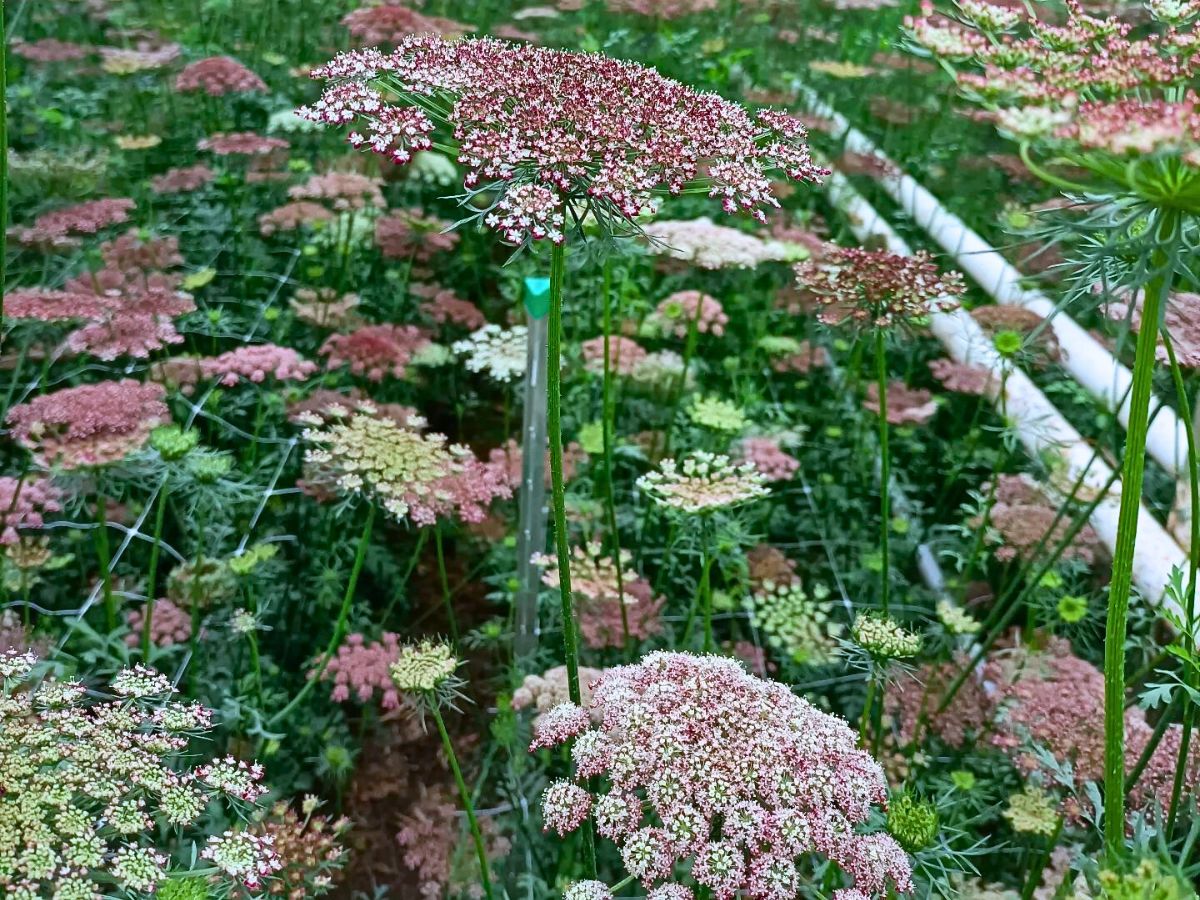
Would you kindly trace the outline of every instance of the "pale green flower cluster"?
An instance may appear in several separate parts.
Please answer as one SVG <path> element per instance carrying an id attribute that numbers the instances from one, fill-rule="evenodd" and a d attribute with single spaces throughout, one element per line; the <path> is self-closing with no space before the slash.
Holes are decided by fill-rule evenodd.
<path id="1" fill-rule="evenodd" d="M 187 705 L 170 700 L 171 684 L 164 676 L 139 665 L 112 678 L 110 699 L 91 700 L 83 684 L 46 679 L 34 684 L 37 660 L 31 653 L 0 652 L 0 895 L 11 900 L 92 900 L 100 896 L 145 897 L 193 870 L 185 864 L 172 863 L 166 836 L 181 828 L 195 827 L 214 798 L 254 801 L 261 795 L 261 768 L 226 758 L 190 770 L 183 761 L 192 735 L 211 728 L 211 713 L 199 704 Z M 273 869 L 273 851 L 264 846 L 251 867 L 260 874 Z M 209 885 L 217 897 L 230 885 L 217 880 Z"/>
<path id="2" fill-rule="evenodd" d="M 765 637 L 770 646 L 796 663 L 808 665 L 823 665 L 834 660 L 838 647 L 838 640 L 845 627 L 832 618 L 833 606 L 827 599 L 830 591 L 823 585 L 815 585 L 810 594 L 799 582 L 780 584 L 768 581 L 743 601 L 751 622 Z"/>
<path id="3" fill-rule="evenodd" d="M 390 665 L 389 670 L 393 681 L 399 690 L 416 694 L 428 694 L 436 692 L 453 679 L 459 663 L 451 647 L 447 644 L 426 639 L 415 645 L 406 645 L 401 648 L 397 660 Z"/>
<path id="4" fill-rule="evenodd" d="M 744 430 L 748 421 L 742 408 L 736 404 L 716 397 L 704 396 L 696 396 L 688 408 L 688 416 L 693 423 L 702 427 L 721 432 L 736 434 Z"/>
<path id="5" fill-rule="evenodd" d="M 872 656 L 878 659 L 904 659 L 916 656 L 921 650 L 921 637 L 905 628 L 889 617 L 867 613 L 857 615 L 852 628 L 852 639 Z"/>

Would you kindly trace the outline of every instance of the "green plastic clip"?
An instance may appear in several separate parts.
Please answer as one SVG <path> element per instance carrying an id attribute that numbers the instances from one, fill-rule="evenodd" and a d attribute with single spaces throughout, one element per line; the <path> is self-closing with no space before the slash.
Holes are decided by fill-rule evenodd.
<path id="1" fill-rule="evenodd" d="M 524 305 L 530 316 L 535 319 L 542 319 L 548 315 L 550 306 L 550 279 L 545 277 L 525 277 L 524 282 Z"/>

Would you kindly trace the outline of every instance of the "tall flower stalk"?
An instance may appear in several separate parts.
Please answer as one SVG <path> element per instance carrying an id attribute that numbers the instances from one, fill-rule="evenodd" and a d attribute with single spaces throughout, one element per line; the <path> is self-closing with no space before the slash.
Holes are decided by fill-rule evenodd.
<path id="1" fill-rule="evenodd" d="M 1112 863 L 1121 855 L 1125 841 L 1125 649 L 1129 603 L 1144 473 L 1150 397 L 1157 354 L 1158 326 L 1173 277 L 1174 251 L 1178 240 L 1179 216 L 1170 209 L 1161 212 L 1157 227 L 1158 244 L 1152 257 L 1153 275 L 1145 287 L 1142 314 L 1144 326 L 1139 331 L 1136 347 L 1122 478 L 1118 523 L 1106 617 L 1104 666 L 1105 698 L 1104 809 L 1104 833 L 1107 856 Z"/>

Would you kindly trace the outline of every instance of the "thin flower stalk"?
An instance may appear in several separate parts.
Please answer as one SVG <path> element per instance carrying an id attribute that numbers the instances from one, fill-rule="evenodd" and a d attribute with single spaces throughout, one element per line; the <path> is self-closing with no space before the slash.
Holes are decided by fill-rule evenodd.
<path id="1" fill-rule="evenodd" d="M 603 445 L 606 518 L 612 544 L 613 559 L 621 559 L 620 539 L 617 521 L 613 456 L 614 446 L 615 407 L 613 361 L 610 349 L 610 337 L 612 330 L 612 301 L 611 264 L 606 260 L 603 272 L 603 375 L 602 398 L 602 435 Z M 627 650 L 630 638 L 628 614 L 624 598 L 623 567 L 617 564 L 616 573 L 617 599 L 621 617 L 623 644 Z"/>
<path id="2" fill-rule="evenodd" d="M 430 710 L 442 742 L 468 821 L 480 869 L 485 896 L 490 900 L 494 897 L 493 889 L 483 836 L 475 811 L 470 791 L 465 781 L 447 729 L 437 703 L 430 704 Z"/>
<path id="3" fill-rule="evenodd" d="M 369 504 L 362 532 L 358 544 L 355 557 L 339 613 L 331 639 L 318 665 L 304 686 L 289 703 L 267 721 L 269 726 L 284 720 L 290 712 L 299 706 L 320 680 L 342 639 L 345 635 L 350 611 L 358 579 L 365 559 L 366 551 L 370 541 L 376 506 Z"/>
<path id="4" fill-rule="evenodd" d="M 885 616 L 889 611 L 891 577 L 890 572 L 890 479 L 889 425 L 887 418 L 887 364 L 885 352 L 885 334 L 883 328 L 874 328 L 874 345 L 876 360 L 876 372 L 878 388 L 878 432 L 880 451 L 880 502 L 881 608 Z"/>
<path id="5" fill-rule="evenodd" d="M 150 654 L 152 621 L 157 594 L 156 585 L 165 515 L 170 489 L 170 476 L 166 475 L 156 497 L 156 508 L 150 558 L 147 575 L 147 588 L 145 610 L 141 639 L 141 651 L 143 660 L 148 661 Z"/>
<path id="6" fill-rule="evenodd" d="M 1190 513 L 1189 520 L 1188 575 L 1185 587 L 1185 650 L 1195 656 L 1197 578 L 1200 571 L 1200 455 L 1198 455 L 1195 429 L 1189 426 L 1185 431 L 1187 446 L 1187 457 Z M 1180 748 L 1173 780 L 1166 832 L 1168 837 L 1173 833 L 1182 795 L 1196 713 L 1196 703 L 1188 703 L 1184 706 Z M 1161 330 L 1179 406 L 1181 411 L 1191 409 L 1181 367 L 1170 335 L 1164 320 Z M 1185 685 L 1194 691 L 1197 687 L 1195 666 L 1189 666 L 1185 678 Z M 1146 748 L 1149 754 L 1161 739 L 1162 732 L 1156 727 L 1155 736 Z M 1169 718 L 1164 714 L 1161 721 L 1166 722 Z"/>
<path id="7" fill-rule="evenodd" d="M 551 252 L 550 289 L 550 306 L 548 323 L 547 380 L 547 430 L 550 458 L 553 524 L 558 567 L 565 662 L 567 668 L 569 696 L 574 704 L 581 705 L 582 700 L 579 677 L 578 626 L 574 611 L 570 572 L 570 552 L 566 518 L 561 415 L 561 355 L 563 292 L 566 256 L 565 244 L 554 243 Z M 585 824 L 584 832 L 586 872 L 590 877 L 596 874 L 594 837 L 590 824 Z"/>

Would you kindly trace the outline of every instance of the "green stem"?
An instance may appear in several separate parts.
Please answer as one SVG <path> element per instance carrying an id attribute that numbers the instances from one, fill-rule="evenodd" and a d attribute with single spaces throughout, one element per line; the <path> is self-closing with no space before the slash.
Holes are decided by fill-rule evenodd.
<path id="1" fill-rule="evenodd" d="M 107 527 L 107 497 L 102 493 L 98 493 L 96 500 L 97 509 L 96 514 L 97 524 L 95 544 L 100 571 L 107 630 L 111 632 L 117 628 L 117 611 L 111 583 L 111 555 Z"/>
<path id="2" fill-rule="evenodd" d="M 1106 621 L 1104 673 L 1105 685 L 1104 836 L 1107 861 L 1111 865 L 1117 863 L 1123 852 L 1125 840 L 1125 745 L 1124 722 L 1125 700 L 1125 651 L 1128 611 L 1144 472 L 1150 396 L 1155 365 L 1159 318 L 1170 286 L 1172 261 L 1161 245 L 1165 240 L 1175 240 L 1178 213 L 1167 210 L 1162 212 L 1158 228 L 1160 245 L 1152 258 L 1156 272 L 1145 287 L 1140 331 L 1137 338 L 1125 453 L 1123 462 L 1119 514 Z"/>
<path id="3" fill-rule="evenodd" d="M 156 499 L 157 503 L 152 545 L 147 577 L 147 591 L 141 638 L 141 650 L 143 661 L 148 661 L 150 654 L 152 621 L 157 594 L 156 589 L 157 573 L 165 515 L 170 486 L 169 475 L 164 478 Z"/>
<path id="4" fill-rule="evenodd" d="M 606 259 L 603 275 L 603 349 L 602 434 L 603 440 L 606 519 L 612 545 L 613 560 L 615 565 L 617 590 L 625 653 L 629 653 L 630 637 L 628 614 L 624 598 L 623 569 L 619 532 L 617 523 L 613 455 L 615 415 L 612 362 L 610 356 L 610 336 L 612 328 L 611 264 Z"/>
<path id="5" fill-rule="evenodd" d="M 483 887 L 488 900 L 493 900 L 494 896 L 484 840 L 475 812 L 473 803 L 442 716 L 435 701 L 429 704 L 432 716 L 435 722 L 465 810 L 477 855 Z"/>
<path id="6" fill-rule="evenodd" d="M 453 645 L 457 649 L 459 642 L 459 631 L 451 599 L 451 595 L 445 563 L 441 524 L 434 526 L 436 556 L 443 602 L 448 622 L 448 627 Z"/>
<path id="7" fill-rule="evenodd" d="M 251 631 L 246 634 L 249 646 L 254 677 L 255 689 L 258 706 L 261 708 L 263 701 L 263 686 L 261 664 L 257 638 L 254 631 Z"/>
<path id="8" fill-rule="evenodd" d="M 711 581 L 711 570 L 713 563 L 713 559 L 710 554 L 707 543 L 702 547 L 703 561 L 703 566 L 699 588 L 699 593 L 703 610 L 704 632 L 703 651 L 710 654 L 713 650 L 713 611 Z"/>
<path id="9" fill-rule="evenodd" d="M 359 540 L 353 565 L 337 621 L 330 641 L 317 668 L 310 676 L 304 686 L 288 704 L 267 721 L 267 727 L 272 726 L 283 719 L 305 699 L 319 681 L 344 635 L 359 575 L 361 571 L 370 539 L 375 513 L 375 505 L 369 505 L 364 527 Z"/>
<path id="10" fill-rule="evenodd" d="M 561 358 L 563 291 L 566 253 L 565 244 L 554 244 L 551 255 L 550 290 L 550 307 L 548 323 L 547 373 L 547 434 L 550 454 L 553 524 L 559 580 L 565 664 L 567 669 L 569 698 L 575 705 L 582 706 L 579 674 L 577 622 L 574 614 L 570 570 L 570 555 L 565 506 L 561 409 Z M 590 822 L 585 821 L 582 830 L 585 847 L 585 870 L 590 878 L 596 875 L 595 843 Z"/>
<path id="11" fill-rule="evenodd" d="M 557 244 L 552 248 L 550 283 L 550 307 L 548 327 L 547 394 L 547 426 L 551 469 L 552 507 L 560 591 L 565 663 L 568 675 L 568 689 L 571 702 L 581 706 L 582 700 L 579 681 L 577 634 L 571 585 L 569 540 L 566 521 L 563 464 L 561 407 L 561 355 L 563 288 L 565 276 L 565 245 Z"/>
<path id="12" fill-rule="evenodd" d="M 1195 609 L 1198 568 L 1200 564 L 1200 455 L 1198 455 L 1194 421 L 1189 421 L 1186 428 L 1188 478 L 1189 484 L 1189 568 L 1183 601 L 1185 605 L 1185 648 L 1191 657 L 1195 657 Z M 1183 713 L 1180 746 L 1173 778 L 1166 833 L 1168 839 L 1173 832 L 1188 766 L 1190 746 L 1197 704 L 1187 703 Z M 1162 336 L 1170 367 L 1180 413 L 1189 416 L 1191 411 L 1181 369 L 1165 321 L 1162 327 Z M 1193 688 L 1197 688 L 1195 666 L 1189 666 L 1185 674 L 1185 684 Z"/>
<path id="13" fill-rule="evenodd" d="M 380 621 L 384 626 L 388 622 L 400 595 L 400 589 L 405 588 L 419 560 L 420 554 L 428 539 L 428 529 L 421 529 L 418 533 L 417 539 L 400 584 L 396 586 Z"/>
<path id="14" fill-rule="evenodd" d="M 868 682 L 863 711 L 861 717 L 859 727 L 861 744 L 865 749 L 869 743 L 870 725 L 876 690 L 876 678 L 873 671 L 868 674 Z"/>
<path id="15" fill-rule="evenodd" d="M 881 600 L 882 612 L 886 615 L 889 610 L 890 588 L 890 471 L 889 428 L 887 418 L 887 374 L 884 330 L 876 327 L 875 332 L 876 375 L 878 391 L 878 421 L 880 456 L 880 506 Z"/>
<path id="16" fill-rule="evenodd" d="M 0 322 L 3 322 L 4 299 L 6 291 L 7 265 L 6 266 L 8 215 L 8 175 L 7 88 L 7 46 L 4 1 L 0 0 L 0 36 L 6 36 L 0 44 Z"/>

